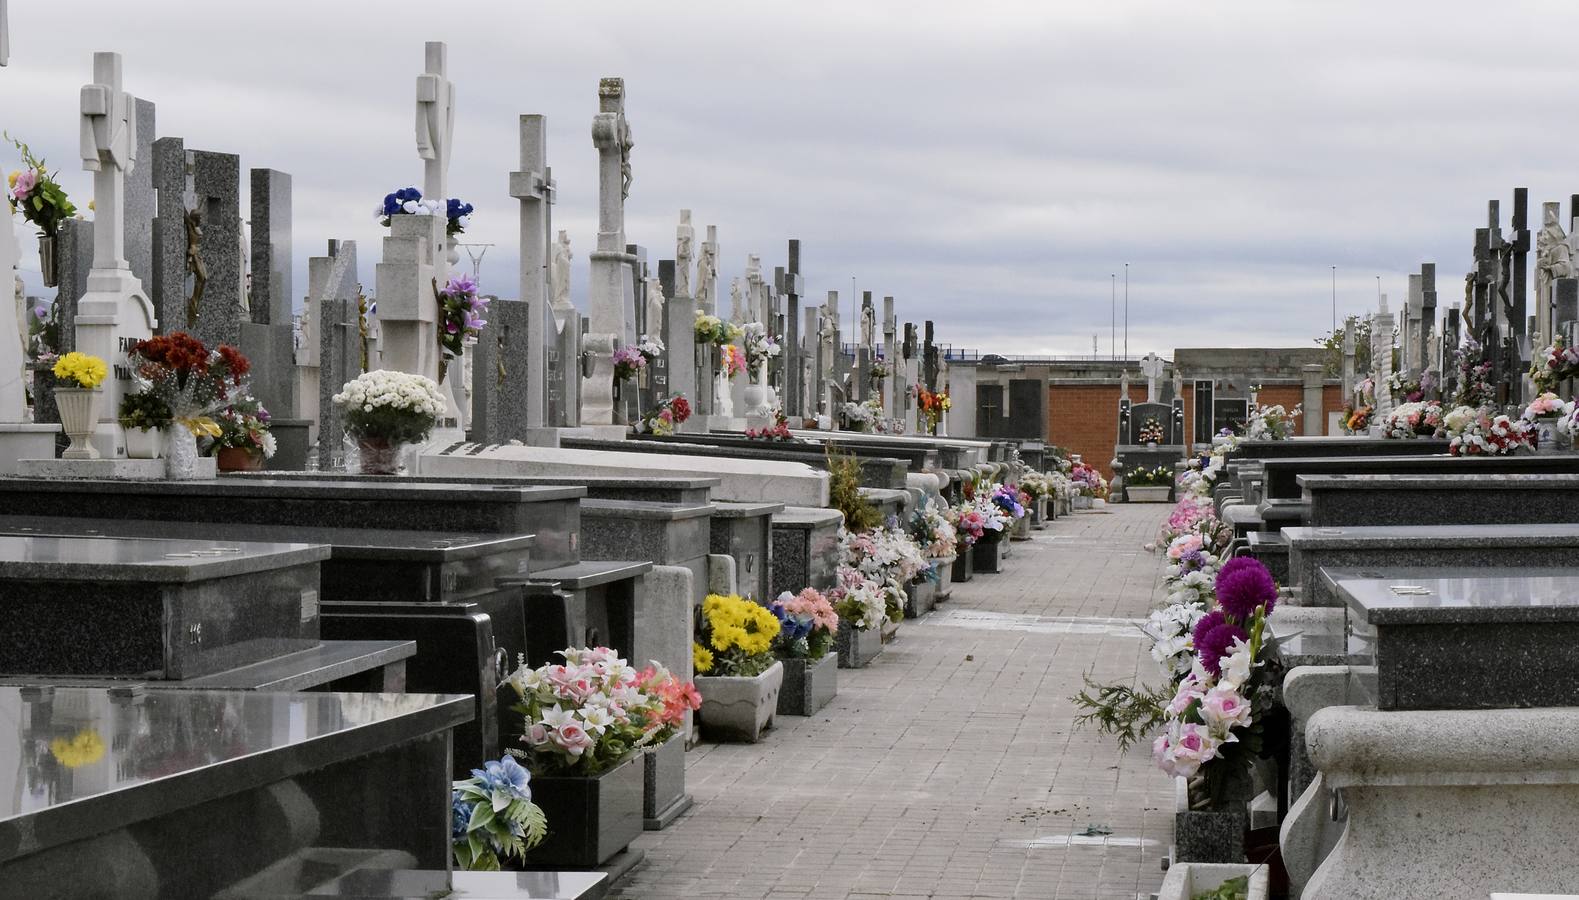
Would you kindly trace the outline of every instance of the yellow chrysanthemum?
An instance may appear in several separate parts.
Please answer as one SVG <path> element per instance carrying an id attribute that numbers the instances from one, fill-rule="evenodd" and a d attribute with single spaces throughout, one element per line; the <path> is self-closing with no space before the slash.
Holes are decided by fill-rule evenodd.
<path id="1" fill-rule="evenodd" d="M 8 186 L 13 189 L 20 175 L 20 170 L 13 170 L 8 176 Z"/>
<path id="2" fill-rule="evenodd" d="M 105 745 L 101 737 L 92 729 L 85 729 L 70 739 L 58 738 L 51 741 L 50 752 L 62 766 L 73 769 L 97 762 L 105 753 Z"/>
<path id="3" fill-rule="evenodd" d="M 704 673 L 711 670 L 714 660 L 712 652 L 699 643 L 693 642 L 693 668 L 698 673 Z"/>
<path id="4" fill-rule="evenodd" d="M 108 369 L 103 359 L 80 352 L 73 351 L 59 358 L 53 368 L 53 374 L 62 381 L 73 382 L 77 386 L 88 389 L 97 388 L 107 376 Z"/>

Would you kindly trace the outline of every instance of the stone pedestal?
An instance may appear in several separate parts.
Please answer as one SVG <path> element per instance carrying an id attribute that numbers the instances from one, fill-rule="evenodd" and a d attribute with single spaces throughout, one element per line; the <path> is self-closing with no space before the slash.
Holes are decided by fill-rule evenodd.
<path id="1" fill-rule="evenodd" d="M 19 474 L 21 460 L 37 460 L 52 459 L 55 453 L 56 436 L 62 432 L 59 424 L 0 423 L 0 476 Z"/>

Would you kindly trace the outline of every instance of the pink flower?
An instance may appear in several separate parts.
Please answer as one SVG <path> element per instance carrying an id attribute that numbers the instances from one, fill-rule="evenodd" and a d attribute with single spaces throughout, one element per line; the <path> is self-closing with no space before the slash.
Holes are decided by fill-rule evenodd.
<path id="1" fill-rule="evenodd" d="M 548 741 L 548 731 L 545 726 L 540 723 L 534 723 L 530 727 L 526 736 L 527 743 L 536 746 L 540 746 Z"/>
<path id="2" fill-rule="evenodd" d="M 1171 763 L 1171 774 L 1187 778 L 1193 777 L 1201 766 L 1215 758 L 1219 747 L 1222 742 L 1211 735 L 1205 726 L 1192 723 L 1185 723 L 1178 726 L 1176 733 L 1169 742 L 1164 761 Z"/>
<path id="3" fill-rule="evenodd" d="M 12 194 L 15 200 L 20 201 L 26 199 L 36 186 L 38 179 L 38 172 L 34 169 L 26 169 L 18 173 L 12 188 Z"/>
<path id="4" fill-rule="evenodd" d="M 1207 726 L 1216 734 L 1225 734 L 1234 727 L 1248 727 L 1252 722 L 1250 704 L 1233 689 L 1220 685 L 1207 692 L 1201 703 L 1200 713 Z"/>
<path id="5" fill-rule="evenodd" d="M 552 736 L 554 742 L 563 748 L 573 757 L 578 757 L 593 745 L 592 738 L 580 724 L 568 723 L 558 727 Z"/>

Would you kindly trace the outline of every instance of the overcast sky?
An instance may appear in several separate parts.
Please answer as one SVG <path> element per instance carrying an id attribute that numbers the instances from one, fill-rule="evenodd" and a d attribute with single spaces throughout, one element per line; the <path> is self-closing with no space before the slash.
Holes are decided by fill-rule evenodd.
<path id="1" fill-rule="evenodd" d="M 757 252 L 768 270 L 784 263 L 786 239 L 799 237 L 810 298 L 840 290 L 848 323 L 851 286 L 898 298 L 900 321 L 936 320 L 940 339 L 990 352 L 1026 354 L 1110 352 L 1110 275 L 1129 269 L 1129 352 L 1186 346 L 1306 346 L 1332 319 L 1332 265 L 1340 315 L 1373 309 L 1379 283 L 1396 303 L 1421 261 L 1437 261 L 1443 303 L 1458 298 L 1487 199 L 1503 198 L 1505 228 L 1513 187 L 1530 187 L 1532 224 L 1539 225 L 1539 203 L 1579 193 L 1579 119 L 1572 103 L 1579 80 L 1579 3 L 1311 2 L 816 2 L 498 2 L 117 0 L 11 0 L 11 65 L 0 72 L 1 124 L 46 156 L 82 207 L 91 191 L 77 156 L 78 88 L 90 79 L 93 50 L 123 53 L 126 90 L 157 103 L 159 135 L 184 137 L 188 148 L 240 153 L 243 167 L 274 167 L 294 175 L 295 295 L 306 292 L 306 260 L 330 238 L 356 239 L 368 288 L 382 233 L 370 211 L 388 190 L 422 181 L 411 129 L 424 40 L 447 40 L 458 101 L 451 193 L 477 205 L 469 240 L 495 243 L 481 267 L 485 291 L 517 296 L 517 202 L 507 194 L 508 173 L 518 167 L 517 114 L 545 113 L 559 196 L 553 219 L 573 237 L 575 302 L 585 310 L 586 258 L 596 236 L 596 154 L 589 135 L 599 76 L 623 75 L 636 146 L 626 232 L 654 258 L 672 257 L 678 209 L 692 208 L 698 229 L 719 225 L 724 285 Z M 0 168 L 18 163 L 5 147 Z"/>

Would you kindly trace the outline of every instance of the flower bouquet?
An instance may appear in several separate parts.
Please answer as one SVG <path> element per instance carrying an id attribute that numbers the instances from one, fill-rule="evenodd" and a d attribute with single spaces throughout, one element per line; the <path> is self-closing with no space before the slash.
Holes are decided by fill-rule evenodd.
<path id="1" fill-rule="evenodd" d="M 660 399 L 654 408 L 646 413 L 636 427 L 637 433 L 648 433 L 660 436 L 673 435 L 676 427 L 688 420 L 691 414 L 690 404 L 683 395 L 678 394 L 666 399 Z"/>
<path id="2" fill-rule="evenodd" d="M 615 350 L 612 358 L 614 367 L 614 379 L 616 383 L 621 382 L 635 378 L 647 366 L 647 359 L 637 347 L 623 346 Z"/>
<path id="3" fill-rule="evenodd" d="M 270 414 L 257 399 L 244 393 L 214 415 L 221 433 L 208 439 L 204 454 L 215 456 L 221 471 L 255 470 L 261 468 L 262 461 L 273 457 L 277 447 L 275 438 L 269 431 Z"/>
<path id="4" fill-rule="evenodd" d="M 871 361 L 869 369 L 869 378 L 872 383 L 876 384 L 887 378 L 891 373 L 890 367 L 882 357 L 876 357 Z"/>
<path id="5" fill-rule="evenodd" d="M 173 478 L 190 478 L 195 474 L 198 455 L 196 441 L 198 437 L 218 438 L 221 428 L 211 415 L 235 399 L 246 395 L 243 379 L 250 369 L 250 363 L 238 350 L 226 344 L 211 350 L 196 338 L 184 332 L 174 332 L 134 344 L 127 354 L 138 390 L 163 402 L 171 410 L 174 426 L 165 433 L 168 474 Z"/>
<path id="6" fill-rule="evenodd" d="M 16 147 L 26 168 L 11 172 L 8 177 L 7 200 L 11 214 L 21 211 L 25 220 L 39 229 L 41 273 L 45 287 L 56 287 L 58 271 L 54 243 L 61 223 L 75 216 L 77 211 L 64 190 L 48 170 L 44 160 L 34 156 L 27 144 L 6 134 L 3 136 Z"/>
<path id="7" fill-rule="evenodd" d="M 1000 484 L 995 487 L 990 496 L 992 501 L 1001 511 L 1010 524 L 1023 518 L 1026 514 L 1026 509 L 1022 502 L 1022 495 L 1017 485 L 1009 484 Z"/>
<path id="8" fill-rule="evenodd" d="M 773 646 L 781 631 L 780 619 L 771 610 L 739 596 L 710 594 L 704 600 L 692 653 L 698 674 L 697 687 L 702 697 L 699 719 L 704 733 L 717 739 L 755 742 L 771 723 L 776 710 L 785 667 L 773 655 Z"/>
<path id="9" fill-rule="evenodd" d="M 840 566 L 854 569 L 883 588 L 888 597 L 888 615 L 892 621 L 902 620 L 907 586 L 930 571 L 931 565 L 916 542 L 898 528 L 879 527 L 860 532 L 840 531 Z"/>
<path id="10" fill-rule="evenodd" d="M 1368 430 L 1371 418 L 1374 412 L 1374 406 L 1368 405 L 1362 405 L 1357 407 L 1350 403 L 1345 406 L 1342 415 L 1342 426 L 1346 434 L 1353 435 L 1364 433 Z"/>
<path id="11" fill-rule="evenodd" d="M 456 198 L 449 198 L 446 203 L 447 235 L 452 236 L 463 234 L 470 223 L 470 218 L 474 211 L 474 206 Z"/>
<path id="12" fill-rule="evenodd" d="M 781 409 L 775 409 L 774 414 L 774 425 L 760 429 L 750 428 L 745 429 L 744 434 L 747 439 L 771 442 L 782 442 L 793 443 L 797 441 L 788 427 L 788 419 Z"/>
<path id="13" fill-rule="evenodd" d="M 173 415 L 168 405 L 156 395 L 140 392 L 130 392 L 123 395 L 118 411 L 118 421 L 125 433 L 128 458 L 151 459 L 158 458 L 161 450 L 162 430 L 170 426 L 173 420 Z"/>
<path id="14" fill-rule="evenodd" d="M 720 348 L 742 338 L 743 332 L 740 326 L 725 321 L 716 316 L 698 312 L 694 325 L 695 342 L 700 345 L 710 345 Z"/>
<path id="15" fill-rule="evenodd" d="M 541 842 L 547 834 L 547 820 L 541 808 L 532 802 L 529 772 L 510 756 L 486 762 L 483 769 L 472 769 L 473 778 L 454 782 L 452 789 L 452 847 L 456 864 L 461 868 L 476 871 L 499 871 L 502 858 L 524 860 L 527 851 Z"/>
<path id="16" fill-rule="evenodd" d="M 930 496 L 918 509 L 912 517 L 909 530 L 911 538 L 921 549 L 923 556 L 930 560 L 946 560 L 954 558 L 958 552 L 959 536 L 946 511 L 940 508 Z"/>
<path id="17" fill-rule="evenodd" d="M 1292 412 L 1279 405 L 1262 405 L 1252 411 L 1246 423 L 1245 437 L 1250 440 L 1283 440 L 1293 437 L 1295 430 L 1295 421 L 1302 413 L 1302 405 L 1297 405 Z"/>
<path id="18" fill-rule="evenodd" d="M 1164 439 L 1164 430 L 1160 422 L 1154 417 L 1148 417 L 1143 423 L 1137 434 L 1138 443 L 1145 444 L 1161 443 Z"/>
<path id="19" fill-rule="evenodd" d="M 474 345 L 487 321 L 481 317 L 487 312 L 489 299 L 479 295 L 477 282 L 469 275 L 453 274 L 444 288 L 438 293 L 439 307 L 438 340 L 442 353 L 439 365 L 439 383 L 443 383 L 449 361 L 460 357 L 468 346 Z"/>
<path id="20" fill-rule="evenodd" d="M 839 619 L 827 597 L 813 588 L 806 588 L 798 594 L 783 592 L 769 608 L 780 621 L 780 631 L 774 642 L 774 652 L 783 665 L 784 678 L 777 709 L 778 713 L 794 715 L 813 715 L 830 701 L 837 690 L 837 657 L 829 652 L 834 649 L 839 628 Z"/>
<path id="21" fill-rule="evenodd" d="M 855 568 L 841 564 L 836 570 L 834 587 L 826 595 L 838 616 L 841 626 L 836 634 L 839 668 L 862 668 L 882 652 L 882 626 L 889 620 L 890 591 L 886 585 L 876 581 Z"/>
<path id="22" fill-rule="evenodd" d="M 1174 481 L 1174 473 L 1167 466 L 1157 466 L 1152 468 L 1142 467 L 1136 467 L 1125 475 L 1125 485 L 1129 487 L 1166 486 L 1172 485 Z"/>
<path id="23" fill-rule="evenodd" d="M 341 391 L 333 396 L 332 402 L 343 411 L 345 432 L 358 442 L 361 472 L 368 474 L 394 474 L 399 469 L 399 454 L 401 445 L 425 441 L 446 409 L 446 402 L 437 385 L 423 376 L 387 370 L 376 370 L 361 375 L 342 386 Z"/>
<path id="24" fill-rule="evenodd" d="M 1497 390 L 1491 379 L 1493 366 L 1480 343 L 1470 338 L 1456 350 L 1456 362 L 1459 373 L 1456 406 L 1478 408 L 1494 405 L 1497 400 Z"/>
<path id="25" fill-rule="evenodd" d="M 1579 377 L 1579 349 L 1569 347 L 1565 338 L 1558 335 L 1551 346 L 1546 348 L 1532 364 L 1529 374 L 1537 389 L 1543 392 L 1555 392 L 1562 381 Z"/>
<path id="26" fill-rule="evenodd" d="M 727 378 L 732 379 L 746 368 L 745 358 L 741 350 L 733 344 L 726 344 L 721 348 L 720 365 L 721 373 Z"/>
<path id="27" fill-rule="evenodd" d="M 916 391 L 917 403 L 926 420 L 928 433 L 935 433 L 942 417 L 951 407 L 951 402 L 947 391 L 935 392 L 928 391 L 925 387 L 917 386 Z"/>
<path id="28" fill-rule="evenodd" d="M 1443 410 L 1441 404 L 1435 401 L 1423 402 L 1416 401 L 1403 403 L 1394 409 L 1382 422 L 1382 437 L 1390 439 L 1411 439 L 1417 437 L 1433 437 L 1439 435 L 1443 428 Z"/>
<path id="29" fill-rule="evenodd" d="M 754 383 L 758 381 L 765 367 L 770 360 L 780 355 L 781 348 L 775 336 L 768 332 L 767 327 L 758 321 L 743 325 L 741 343 L 745 356 L 745 361 L 748 377 Z"/>
<path id="30" fill-rule="evenodd" d="M 636 348 L 648 363 L 655 361 L 665 352 L 666 348 L 662 340 L 653 336 L 644 336 Z"/>
<path id="31" fill-rule="evenodd" d="M 1522 449 L 1533 449 L 1534 427 L 1524 419 L 1511 419 L 1505 415 L 1493 415 L 1491 409 L 1478 409 L 1460 405 L 1444 415 L 1444 429 L 1446 436 L 1450 437 L 1449 452 L 1455 456 L 1483 456 L 1510 455 Z"/>

